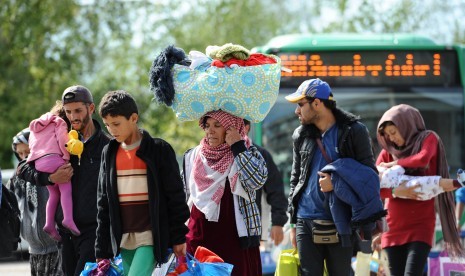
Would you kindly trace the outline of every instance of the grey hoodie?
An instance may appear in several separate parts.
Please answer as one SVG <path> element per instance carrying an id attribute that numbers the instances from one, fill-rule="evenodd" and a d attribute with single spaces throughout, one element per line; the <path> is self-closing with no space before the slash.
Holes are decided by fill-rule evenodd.
<path id="1" fill-rule="evenodd" d="M 45 213 L 48 196 L 48 191 L 46 187 L 33 185 L 21 179 L 15 175 L 10 180 L 7 185 L 8 188 L 14 192 L 18 200 L 18 203 L 21 214 L 21 238 L 25 240 L 29 243 L 29 253 L 42 255 L 58 251 L 57 243 L 48 236 L 42 229 L 44 227 L 46 214 Z"/>

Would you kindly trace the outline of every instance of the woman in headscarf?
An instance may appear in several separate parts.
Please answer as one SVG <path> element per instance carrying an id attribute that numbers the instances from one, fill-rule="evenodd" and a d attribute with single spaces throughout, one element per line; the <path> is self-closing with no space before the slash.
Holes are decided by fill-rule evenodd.
<path id="1" fill-rule="evenodd" d="M 21 237 L 28 242 L 29 246 L 31 275 L 35 276 L 44 275 L 59 276 L 63 275 L 58 251 L 57 243 L 53 240 L 42 230 L 45 224 L 45 211 L 48 198 L 48 192 L 47 188 L 43 186 L 33 185 L 14 175 L 7 185 L 15 194 L 18 200 L 18 203 L 21 214 Z M 20 162 L 28 157 L 30 151 L 29 146 L 29 139 L 30 131 L 27 127 L 13 137 L 12 148 L 15 155 Z M 22 166 L 23 162 L 17 166 Z"/>
<path id="2" fill-rule="evenodd" d="M 260 189 L 267 179 L 267 171 L 265 161 L 246 135 L 243 119 L 222 111 L 212 111 L 204 115 L 199 121 L 199 125 L 205 132 L 205 136 L 198 146 L 185 153 L 184 160 L 184 180 L 189 196 L 189 203 L 191 207 L 191 213 L 188 225 L 189 231 L 186 237 L 187 251 L 193 255 L 198 246 L 205 247 L 215 253 L 226 262 L 234 265 L 232 275 L 249 276 L 262 275 L 259 247 L 261 231 L 261 221 L 258 208 L 255 202 L 255 190 Z"/>
<path id="3" fill-rule="evenodd" d="M 388 211 L 387 220 L 389 230 L 381 235 L 381 246 L 387 253 L 391 275 L 422 275 L 432 245 L 435 228 L 435 199 L 438 203 L 439 211 L 446 248 L 452 256 L 461 255 L 463 250 L 455 224 L 454 203 L 453 193 L 449 192 L 442 193 L 434 199 L 423 201 L 419 200 L 420 191 L 416 190 L 417 186 L 407 187 L 403 184 L 396 188 L 381 188 L 381 197 L 386 199 L 385 206 Z M 398 164 L 405 169 L 405 174 L 415 176 L 427 176 L 438 175 L 444 178 L 449 178 L 448 167 L 444 147 L 440 137 L 433 131 L 426 129 L 424 121 L 419 111 L 409 105 L 401 104 L 391 108 L 384 113 L 378 124 L 377 140 L 382 149 L 377 161 L 377 165 L 388 168 Z"/>

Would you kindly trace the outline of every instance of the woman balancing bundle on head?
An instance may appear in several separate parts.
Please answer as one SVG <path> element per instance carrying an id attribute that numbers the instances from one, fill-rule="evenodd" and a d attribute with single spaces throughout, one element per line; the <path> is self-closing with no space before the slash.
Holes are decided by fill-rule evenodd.
<path id="1" fill-rule="evenodd" d="M 263 186 L 267 178 L 266 162 L 246 134 L 243 119 L 258 122 L 264 119 L 275 102 L 279 91 L 280 61 L 277 57 L 251 53 L 240 45 L 227 44 L 221 47 L 211 46 L 207 48 L 208 56 L 198 52 L 191 52 L 189 59 L 182 50 L 170 46 L 156 58 L 151 69 L 151 87 L 158 101 L 171 106 L 180 121 L 199 120 L 199 125 L 206 133 L 198 146 L 186 152 L 184 159 L 183 175 L 191 209 L 190 219 L 188 224 L 189 232 L 186 236 L 187 251 L 193 254 L 199 246 L 209 248 L 226 262 L 234 265 L 232 275 L 261 275 L 261 262 L 259 248 L 261 229 L 261 222 L 258 207 L 255 202 L 255 191 Z"/>
<path id="2" fill-rule="evenodd" d="M 233 275 L 261 275 L 261 262 L 259 248 L 261 233 L 261 223 L 258 207 L 255 202 L 255 191 L 263 186 L 267 177 L 267 171 L 265 161 L 246 135 L 243 119 L 222 111 L 213 111 L 208 113 L 198 121 L 205 134 L 199 145 L 185 154 L 184 159 L 184 182 L 190 193 L 189 201 L 193 202 L 189 223 L 189 232 L 186 237 L 187 247 L 188 252 L 195 252 L 198 246 L 206 247 L 216 253 L 226 262 L 234 265 Z"/>

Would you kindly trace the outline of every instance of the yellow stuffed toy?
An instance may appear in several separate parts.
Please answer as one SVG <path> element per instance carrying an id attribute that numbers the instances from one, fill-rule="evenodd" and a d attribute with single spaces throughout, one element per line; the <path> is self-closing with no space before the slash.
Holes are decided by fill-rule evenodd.
<path id="1" fill-rule="evenodd" d="M 82 141 L 79 140 L 78 132 L 76 130 L 72 130 L 68 133 L 69 139 L 69 140 L 65 145 L 66 148 L 69 153 L 73 155 L 77 155 L 79 159 L 79 163 L 80 162 L 81 154 L 82 154 L 84 145 Z"/>

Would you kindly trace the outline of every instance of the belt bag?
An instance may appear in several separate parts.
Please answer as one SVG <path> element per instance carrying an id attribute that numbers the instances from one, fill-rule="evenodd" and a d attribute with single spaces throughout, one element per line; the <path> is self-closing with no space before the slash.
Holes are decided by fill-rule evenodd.
<path id="1" fill-rule="evenodd" d="M 329 220 L 313 220 L 312 223 L 312 234 L 313 242 L 316 244 L 334 244 L 339 242 L 339 238 L 334 222 Z"/>

